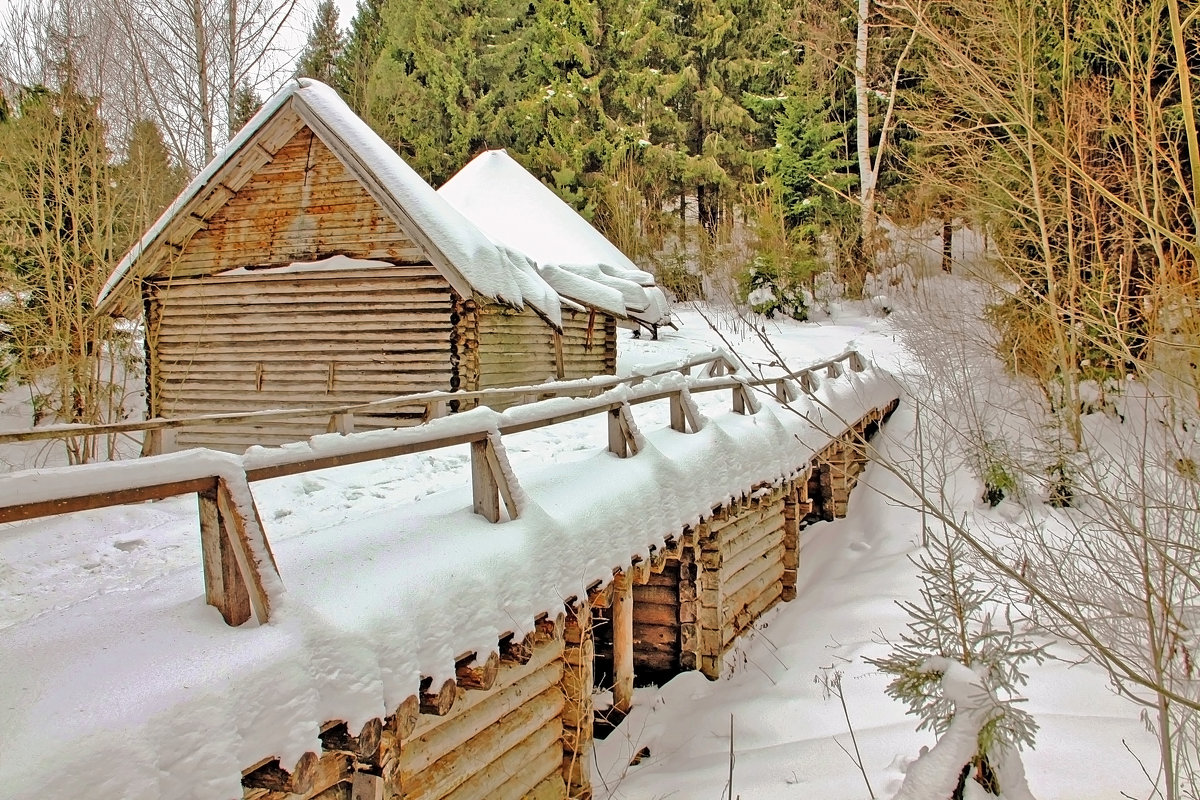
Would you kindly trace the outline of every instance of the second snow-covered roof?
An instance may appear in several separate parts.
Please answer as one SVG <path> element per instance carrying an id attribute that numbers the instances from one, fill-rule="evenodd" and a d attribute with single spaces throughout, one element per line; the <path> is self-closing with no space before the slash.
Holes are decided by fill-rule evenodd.
<path id="1" fill-rule="evenodd" d="M 482 152 L 437 191 L 494 241 L 522 253 L 537 264 L 540 275 L 563 297 L 622 316 L 639 318 L 652 323 L 662 318 L 662 308 L 646 289 L 655 285 L 653 276 L 639 268 L 595 228 L 502 149 Z"/>

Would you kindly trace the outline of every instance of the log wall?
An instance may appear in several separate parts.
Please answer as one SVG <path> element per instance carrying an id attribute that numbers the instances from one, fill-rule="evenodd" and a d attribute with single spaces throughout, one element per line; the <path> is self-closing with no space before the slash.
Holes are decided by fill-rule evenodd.
<path id="1" fill-rule="evenodd" d="M 304 126 L 235 190 L 227 189 L 224 203 L 194 222 L 198 228 L 182 252 L 174 258 L 170 272 L 177 277 L 208 275 L 230 268 L 251 265 L 282 265 L 297 261 L 316 260 L 334 254 L 404 263 L 425 263 L 429 259 L 423 250 L 385 214 L 373 197 L 311 130 Z"/>
<path id="2" fill-rule="evenodd" d="M 198 280 L 178 280 L 149 287 L 147 338 L 151 415 L 173 417 L 294 407 L 338 406 L 412 392 L 452 389 L 451 341 L 453 292 L 434 267 L 426 264 L 342 271 L 225 276 Z M 282 444 L 326 431 L 328 416 L 179 428 L 176 441 L 179 447 L 204 446 L 238 453 L 250 444 Z M 356 415 L 356 424 L 368 428 L 418 421 L 423 407 L 375 417 Z"/>
<path id="3" fill-rule="evenodd" d="M 616 324 L 612 316 L 568 309 L 563 310 L 563 334 L 558 334 L 530 308 L 520 311 L 492 303 L 478 303 L 472 316 L 463 315 L 456 335 L 462 343 L 463 358 L 478 370 L 471 378 L 464 377 L 464 383 L 474 384 L 469 388 L 506 387 L 537 384 L 555 380 L 583 378 L 616 372 Z"/>
<path id="4" fill-rule="evenodd" d="M 621 672 L 623 662 L 644 678 L 663 668 L 698 669 L 711 678 L 719 677 L 723 658 L 743 632 L 778 600 L 795 597 L 801 528 L 813 520 L 813 508 L 845 514 L 846 504 L 835 499 L 850 491 L 866 460 L 862 442 L 897 403 L 875 411 L 816 456 L 793 479 L 755 490 L 714 510 L 711 515 L 618 570 L 610 583 L 595 582 L 584 601 L 572 600 L 555 622 L 544 618 L 524 641 L 503 640 L 490 660 L 460 659 L 456 678 L 438 688 L 426 679 L 420 696 L 410 697 L 392 716 L 352 738 L 343 724 L 328 723 L 322 736 L 323 754 L 308 753 L 290 775 L 269 761 L 244 772 L 245 800 L 447 800 L 592 798 L 593 693 L 598 672 Z M 632 638 L 604 633 L 605 622 L 618 614 L 610 608 L 632 597 Z M 632 591 L 622 600 L 621 587 L 632 583 Z"/>

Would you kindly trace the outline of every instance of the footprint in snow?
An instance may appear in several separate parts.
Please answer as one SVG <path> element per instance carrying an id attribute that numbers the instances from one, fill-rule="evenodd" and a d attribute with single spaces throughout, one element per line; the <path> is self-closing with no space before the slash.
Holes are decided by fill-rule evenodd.
<path id="1" fill-rule="evenodd" d="M 113 547 L 124 552 L 130 552 L 145 545 L 147 543 L 142 539 L 131 539 L 133 540 L 118 541 L 113 543 Z"/>
<path id="2" fill-rule="evenodd" d="M 850 544 L 850 549 L 860 552 L 872 550 L 871 545 L 864 541 L 856 541 Z"/>

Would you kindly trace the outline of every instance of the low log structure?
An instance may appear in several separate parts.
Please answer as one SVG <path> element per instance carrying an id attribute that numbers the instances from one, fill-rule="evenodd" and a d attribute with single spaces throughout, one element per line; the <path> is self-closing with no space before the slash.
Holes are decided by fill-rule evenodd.
<path id="1" fill-rule="evenodd" d="M 594 690 L 611 688 L 617 717 L 630 710 L 634 686 L 692 669 L 717 679 L 738 638 L 773 605 L 796 596 L 803 528 L 827 516 L 842 516 L 868 455 L 867 440 L 900 401 L 879 383 L 849 407 L 858 419 L 834 435 L 805 415 L 797 428 L 776 427 L 767 415 L 748 426 L 734 420 L 732 428 L 789 431 L 788 445 L 759 482 L 738 490 L 741 472 L 720 488 L 715 507 L 707 490 L 694 493 L 686 506 L 702 514 L 675 516 L 678 531 L 631 531 L 605 550 L 598 577 L 564 601 L 554 594 L 525 607 L 535 619 L 502 621 L 522 629 L 514 635 L 493 622 L 494 647 L 421 662 L 438 673 L 404 684 L 412 694 L 394 707 L 377 706 L 381 717 L 351 726 L 344 720 L 310 720 L 317 749 L 288 764 L 268 752 L 241 771 L 242 795 L 253 800 L 381 798 L 590 798 L 595 717 Z M 630 409 L 643 402 L 669 401 L 679 433 L 662 432 L 670 439 L 697 434 L 713 421 L 689 410 L 693 391 L 733 391 L 734 408 L 751 415 L 758 402 L 746 380 L 709 378 L 668 389 L 652 385 L 621 392 L 619 397 L 580 400 L 564 411 L 557 402 L 540 414 L 533 409 L 482 420 L 443 420 L 424 431 L 409 429 L 361 437 L 325 437 L 305 448 L 259 451 L 240 458 L 206 451 L 81 468 L 110 490 L 85 490 L 32 473 L 0 477 L 8 496 L 26 495 L 20 504 L 0 500 L 0 522 L 186 493 L 199 495 L 206 598 L 235 626 L 253 615 L 257 626 L 270 622 L 271 601 L 282 592 L 281 578 L 249 488 L 252 482 L 467 443 L 471 444 L 473 508 L 492 524 L 522 524 L 528 496 L 508 465 L 501 436 L 588 416 L 607 419 L 613 451 L 623 459 L 646 458 L 658 437 L 636 435 Z M 16 674 L 42 674 L 20 660 Z M 381 668 L 396 656 L 390 651 L 379 654 Z M 500 596 L 486 580 L 482 597 Z M 574 573 L 577 562 L 569 560 L 558 566 Z M 422 593 L 428 586 L 417 580 L 412 589 Z"/>

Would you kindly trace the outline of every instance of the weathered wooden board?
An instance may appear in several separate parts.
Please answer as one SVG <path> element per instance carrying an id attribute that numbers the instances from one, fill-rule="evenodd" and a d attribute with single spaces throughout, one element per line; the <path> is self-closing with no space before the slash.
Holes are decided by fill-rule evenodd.
<path id="1" fill-rule="evenodd" d="M 347 405 L 408 393 L 451 389 L 453 371 L 449 349 L 453 295 L 448 285 L 429 265 L 422 268 L 368 268 L 340 271 L 209 278 L 203 281 L 176 281 L 154 288 L 152 303 L 152 415 L 174 417 L 226 412 Z M 329 420 L 318 415 L 270 422 L 235 423 L 215 429 L 187 428 L 177 439 L 177 446 L 207 446 L 237 452 L 252 444 L 278 444 L 325 432 Z M 404 424 L 419 420 L 418 409 L 374 413 L 375 423 Z M 276 299 L 272 304 L 209 304 L 211 297 L 242 300 Z M 389 302 L 388 311 L 355 308 L 358 298 Z M 304 298 L 307 309 L 293 314 L 280 308 L 290 298 Z M 413 296 L 414 276 L 421 290 Z"/>

